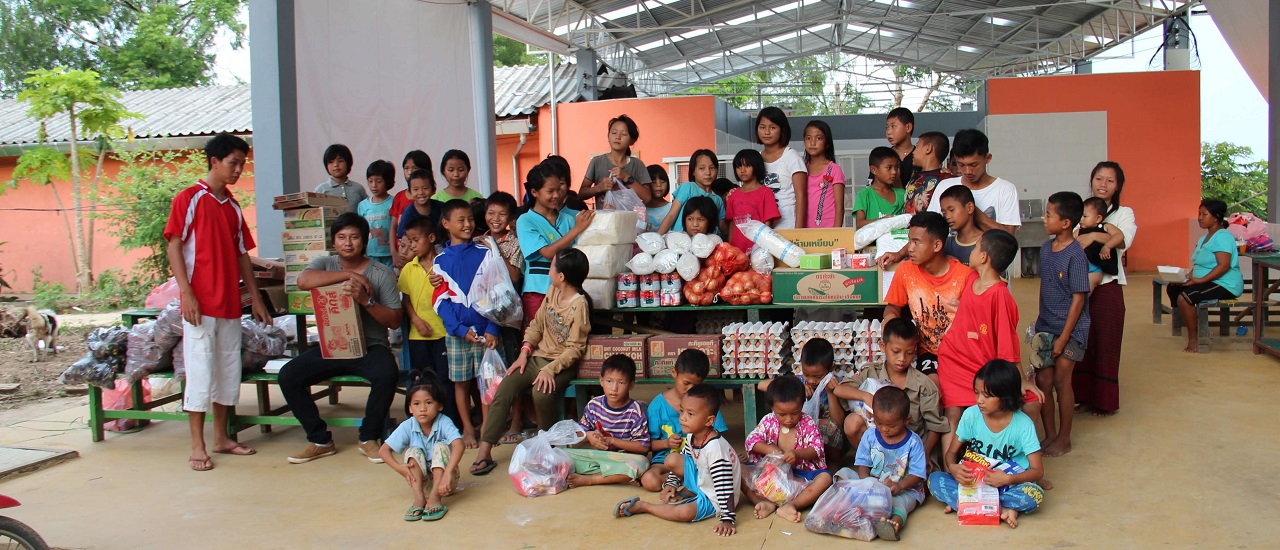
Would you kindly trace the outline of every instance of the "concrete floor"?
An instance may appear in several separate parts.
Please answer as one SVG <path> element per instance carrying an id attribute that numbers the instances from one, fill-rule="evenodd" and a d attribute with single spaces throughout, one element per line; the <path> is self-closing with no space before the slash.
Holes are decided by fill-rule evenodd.
<path id="1" fill-rule="evenodd" d="M 813 548 L 843 543 L 843 539 L 818 535 L 779 519 L 755 520 L 746 506 L 741 507 L 738 535 L 724 542 L 712 534 L 712 521 L 692 525 L 672 524 L 648 516 L 619 520 L 610 518 L 611 505 L 639 491 L 629 487 L 591 487 L 533 500 L 516 496 L 505 473 L 511 446 L 498 449 L 499 469 L 487 477 L 463 476 L 464 491 L 446 502 L 452 509 L 444 521 L 407 523 L 400 519 L 411 498 L 402 480 L 385 466 L 370 464 L 352 445 L 355 429 L 336 429 L 339 454 L 307 465 L 289 465 L 284 458 L 306 444 L 299 428 L 279 429 L 269 436 L 246 430 L 241 438 L 260 450 L 255 457 L 216 457 L 216 470 L 200 473 L 187 469 L 187 425 L 171 422 L 154 424 L 135 435 L 108 434 L 106 441 L 93 445 L 84 424 L 88 410 L 82 406 L 0 428 L 0 444 L 74 448 L 83 457 L 0 485 L 0 492 L 19 499 L 24 505 L 5 512 L 35 527 L 53 546 L 70 548 L 225 547 L 273 548 L 336 547 L 391 548 L 440 541 L 457 548 L 672 548 L 687 545 L 742 545 L 753 548 Z M 961 527 L 932 500 L 912 514 L 903 540 L 919 545 L 984 548 L 1011 542 L 1022 548 L 1067 547 L 1153 547 L 1274 548 L 1280 529 L 1274 520 L 1280 501 L 1275 458 L 1280 452 L 1280 437 L 1264 416 L 1280 391 L 1280 361 L 1253 354 L 1243 339 L 1214 342 L 1212 355 L 1181 354 L 1184 342 L 1150 321 L 1149 277 L 1131 278 L 1121 412 L 1113 418 L 1080 417 L 1076 424 L 1075 450 L 1066 457 L 1046 460 L 1048 477 L 1057 484 L 1039 513 L 1025 517 L 1019 529 Z M 1014 287 L 1025 325 L 1035 319 L 1037 285 L 1019 280 Z M 734 441 L 741 442 L 740 410 L 734 404 L 727 413 Z M 357 389 L 344 392 L 344 408 L 363 404 Z M 252 407 L 251 392 L 240 407 Z"/>

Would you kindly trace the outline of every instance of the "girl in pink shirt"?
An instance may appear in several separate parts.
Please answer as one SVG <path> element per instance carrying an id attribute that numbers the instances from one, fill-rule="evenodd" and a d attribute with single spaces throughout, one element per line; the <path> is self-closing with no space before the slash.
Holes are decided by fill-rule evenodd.
<path id="1" fill-rule="evenodd" d="M 754 243 L 738 229 L 737 224 L 750 220 L 760 221 L 771 227 L 775 226 L 781 217 L 777 201 L 772 190 L 762 184 L 759 178 L 765 171 L 763 158 L 760 152 L 752 149 L 745 149 L 738 152 L 733 163 L 735 174 L 741 183 L 740 187 L 729 192 L 725 201 L 725 215 L 722 221 L 722 233 L 732 235 L 729 243 L 747 253 Z"/>
<path id="2" fill-rule="evenodd" d="M 834 162 L 834 145 L 829 124 L 819 120 L 808 122 L 804 130 L 805 159 L 808 173 L 808 186 L 807 217 L 804 227 L 819 228 L 841 227 L 844 221 L 845 176 L 839 165 Z"/>

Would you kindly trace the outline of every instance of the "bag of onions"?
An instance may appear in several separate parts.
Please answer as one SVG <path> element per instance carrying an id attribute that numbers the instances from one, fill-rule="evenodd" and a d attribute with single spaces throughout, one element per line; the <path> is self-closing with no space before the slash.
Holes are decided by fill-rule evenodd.
<path id="1" fill-rule="evenodd" d="M 733 305 L 750 305 L 771 304 L 773 298 L 771 277 L 752 270 L 748 270 L 732 275 L 724 285 L 720 293 L 720 298 Z"/>

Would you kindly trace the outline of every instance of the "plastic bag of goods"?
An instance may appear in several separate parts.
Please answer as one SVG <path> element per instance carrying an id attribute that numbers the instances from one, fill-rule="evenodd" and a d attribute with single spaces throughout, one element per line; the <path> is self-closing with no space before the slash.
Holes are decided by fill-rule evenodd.
<path id="1" fill-rule="evenodd" d="M 676 265 L 676 271 L 683 280 L 691 280 L 696 278 L 701 267 L 698 257 L 692 253 L 684 253 L 679 256 Z"/>
<path id="2" fill-rule="evenodd" d="M 879 219 L 864 225 L 858 228 L 855 234 L 855 250 L 859 250 L 875 242 L 882 236 L 894 230 L 907 228 L 912 214 L 903 214 L 901 215 Z"/>
<path id="3" fill-rule="evenodd" d="M 59 382 L 65 385 L 90 384 L 106 389 L 113 389 L 118 369 L 118 365 L 96 359 L 92 354 L 86 354 L 85 356 L 68 367 L 59 377 Z"/>
<path id="4" fill-rule="evenodd" d="M 499 386 L 506 375 L 507 368 L 500 353 L 495 349 L 486 349 L 482 359 L 481 365 L 476 377 L 477 387 L 483 404 L 487 405 L 491 403 L 496 395 Z"/>
<path id="5" fill-rule="evenodd" d="M 891 513 L 891 492 L 883 483 L 871 477 L 862 479 L 839 479 L 818 499 L 805 522 L 805 527 L 813 532 L 866 541 L 875 539 L 875 525 Z"/>
<path id="6" fill-rule="evenodd" d="M 718 235 L 712 234 L 699 234 L 692 237 L 691 242 L 691 252 L 699 258 L 705 259 L 710 256 L 714 251 L 723 241 Z"/>
<path id="7" fill-rule="evenodd" d="M 805 253 L 803 249 L 780 235 L 766 224 L 757 220 L 750 220 L 745 222 L 737 224 L 738 229 L 757 246 L 765 249 L 773 256 L 792 268 L 797 268 L 800 264 L 800 256 Z"/>
<path id="8" fill-rule="evenodd" d="M 726 277 L 735 273 L 749 269 L 750 266 L 749 259 L 745 253 L 733 245 L 726 243 L 720 243 L 708 259 L 707 265 L 716 265 L 721 268 L 721 273 Z"/>
<path id="9" fill-rule="evenodd" d="M 163 283 L 153 288 L 144 301 L 144 307 L 150 309 L 163 309 L 170 302 L 174 300 L 180 299 L 180 290 L 174 278 L 171 277 Z"/>
<path id="10" fill-rule="evenodd" d="M 632 258 L 631 251 L 635 249 L 630 243 L 625 244 L 605 244 L 593 246 L 579 246 L 578 250 L 587 256 L 587 277 L 594 279 L 608 279 L 616 276 L 627 268 L 627 262 Z"/>
<path id="11" fill-rule="evenodd" d="M 633 222 L 636 232 L 644 231 L 648 226 L 647 211 L 644 203 L 632 189 L 621 188 L 606 192 L 604 199 L 605 209 L 623 212 L 630 212 L 636 214 L 637 218 Z"/>
<path id="12" fill-rule="evenodd" d="M 758 462 L 750 467 L 748 474 L 748 480 L 753 490 L 761 496 L 780 506 L 789 501 L 806 488 L 808 484 L 804 479 L 794 474 L 790 465 L 783 461 L 781 454 L 770 454 L 765 456 Z"/>
<path id="13" fill-rule="evenodd" d="M 640 234 L 636 237 L 635 241 L 642 251 L 649 254 L 655 254 L 666 247 L 665 240 L 661 235 L 655 232 L 649 232 Z"/>
<path id="14" fill-rule="evenodd" d="M 652 274 L 655 270 L 654 256 L 646 252 L 641 252 L 636 254 L 627 262 L 626 266 L 634 275 L 641 276 Z"/>
<path id="15" fill-rule="evenodd" d="M 657 252 L 654 256 L 654 271 L 660 274 L 668 274 L 673 273 L 676 269 L 679 256 L 678 252 L 668 249 Z"/>
<path id="16" fill-rule="evenodd" d="M 908 231 L 900 229 L 891 231 L 883 235 L 876 240 L 876 259 L 886 254 L 897 252 L 906 246 L 909 241 Z"/>
<path id="17" fill-rule="evenodd" d="M 124 379 L 117 379 L 113 388 L 103 390 L 102 395 L 102 401 L 105 410 L 125 410 L 130 408 L 132 404 L 132 393 L 133 387 L 131 382 Z M 104 430 L 117 432 L 126 432 L 135 430 L 150 422 L 147 419 L 117 419 L 106 422 L 103 426 Z M 140 384 L 143 394 L 142 402 L 147 403 L 153 399 L 149 380 L 143 377 Z"/>
<path id="18" fill-rule="evenodd" d="M 986 483 L 985 478 L 990 470 L 974 462 L 966 460 L 961 463 L 970 471 L 974 479 L 971 485 L 963 485 L 958 486 L 957 503 L 958 524 L 963 525 L 996 526 L 1000 524 L 1000 514 L 999 493 L 998 489 Z"/>
<path id="19" fill-rule="evenodd" d="M 119 365 L 123 365 L 126 357 L 129 330 L 121 325 L 110 327 L 98 328 L 89 333 L 86 339 L 86 345 L 92 355 L 100 361 L 109 362 Z"/>
<path id="20" fill-rule="evenodd" d="M 771 277 L 752 270 L 734 273 L 726 282 L 720 292 L 720 298 L 731 305 L 747 305 L 770 304 L 773 298 Z"/>
<path id="21" fill-rule="evenodd" d="M 586 279 L 582 286 L 587 295 L 591 298 L 593 309 L 604 310 L 613 309 L 616 298 L 616 282 L 614 278 L 608 279 Z"/>
<path id="22" fill-rule="evenodd" d="M 637 213 L 629 210 L 597 210 L 590 224 L 576 240 L 576 246 L 628 244 L 636 240 L 637 230 Z"/>
<path id="23" fill-rule="evenodd" d="M 154 332 L 154 339 L 163 349 L 170 350 L 174 348 L 182 337 L 183 331 L 183 320 L 180 308 L 180 301 L 176 299 L 169 302 L 157 317 Z"/>
<path id="24" fill-rule="evenodd" d="M 678 231 L 670 231 L 665 236 L 666 249 L 674 251 L 679 254 L 690 252 L 692 248 L 692 239 L 686 233 Z"/>
<path id="25" fill-rule="evenodd" d="M 523 320 L 523 309 L 521 295 L 514 286 L 505 261 L 498 250 L 496 242 L 491 238 L 486 238 L 485 244 L 488 249 L 476 273 L 467 295 L 467 299 L 475 311 L 484 317 L 502 326 L 519 328 Z"/>
<path id="26" fill-rule="evenodd" d="M 754 271 L 766 275 L 771 275 L 775 262 L 774 258 L 769 251 L 758 245 L 752 247 L 749 255 L 751 267 Z"/>
<path id="27" fill-rule="evenodd" d="M 241 330 L 242 348 L 241 353 L 242 371 L 249 372 L 261 370 L 270 359 L 283 356 L 286 344 L 286 337 L 283 330 L 274 325 L 262 326 L 250 317 L 241 317 Z"/>
<path id="28" fill-rule="evenodd" d="M 563 450 L 554 448 L 553 445 L 573 445 L 585 439 L 585 433 L 575 420 L 563 420 L 555 424 L 548 430 L 520 443 L 513 452 L 508 472 L 516 492 L 524 497 L 534 497 L 559 493 L 567 490 L 567 478 L 573 466 L 572 459 Z"/>
<path id="29" fill-rule="evenodd" d="M 852 415 L 856 414 L 862 417 L 870 427 L 874 427 L 874 415 L 871 403 L 865 403 L 855 400 L 846 400 L 845 402 Z M 868 378 L 859 385 L 859 390 L 873 395 L 880 389 L 890 384 L 882 380 L 872 378 Z"/>
<path id="30" fill-rule="evenodd" d="M 695 279 L 684 282 L 683 291 L 686 300 L 689 305 L 710 305 L 718 299 L 719 293 L 724 284 L 726 278 L 718 265 L 709 264 L 700 271 Z"/>
<path id="31" fill-rule="evenodd" d="M 127 384 L 131 384 L 146 377 L 152 373 L 169 368 L 172 363 L 172 350 L 164 350 L 155 340 L 155 333 L 156 323 L 148 321 L 136 324 L 130 329 L 127 339 L 127 348 L 124 372 L 124 380 Z"/>

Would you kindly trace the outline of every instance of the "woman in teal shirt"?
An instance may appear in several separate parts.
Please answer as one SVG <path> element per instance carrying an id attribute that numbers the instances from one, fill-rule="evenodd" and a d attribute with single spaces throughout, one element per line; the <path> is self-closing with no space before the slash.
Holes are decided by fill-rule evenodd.
<path id="1" fill-rule="evenodd" d="M 1227 204 L 1221 200 L 1207 199 L 1201 202 L 1197 218 L 1199 226 L 1208 233 L 1200 239 L 1192 255 L 1192 276 L 1183 284 L 1172 283 L 1168 285 L 1167 292 L 1171 302 L 1175 304 L 1187 330 L 1188 343 L 1184 351 L 1194 353 L 1198 351 L 1197 340 L 1197 320 L 1196 305 L 1208 301 L 1236 299 L 1243 293 L 1243 278 L 1238 266 L 1238 249 L 1234 238 L 1226 229 Z"/>

